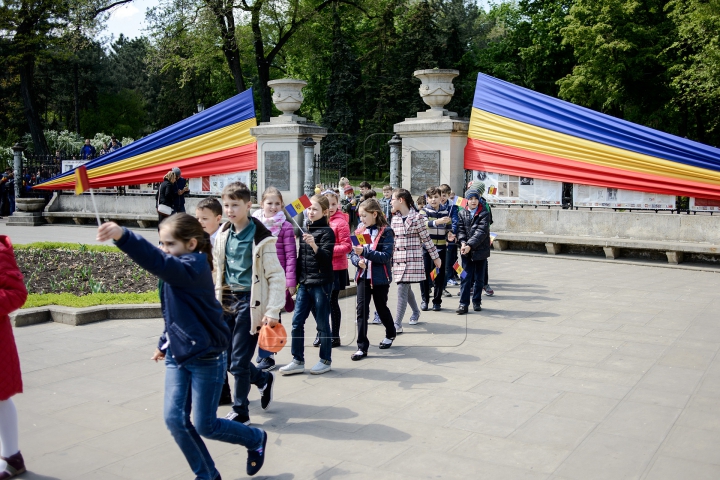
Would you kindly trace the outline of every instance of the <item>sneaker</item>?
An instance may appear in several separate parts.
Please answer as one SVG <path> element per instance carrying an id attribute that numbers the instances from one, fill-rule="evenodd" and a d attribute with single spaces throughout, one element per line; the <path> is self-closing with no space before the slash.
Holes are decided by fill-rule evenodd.
<path id="1" fill-rule="evenodd" d="M 233 410 L 231 410 L 225 417 L 226 420 L 228 420 L 244 424 L 245 425 L 250 425 L 251 422 L 249 416 L 245 414 L 239 414 Z"/>
<path id="2" fill-rule="evenodd" d="M 353 361 L 357 361 L 367 356 L 367 353 L 361 350 L 358 350 L 358 351 L 351 355 L 351 360 Z"/>
<path id="3" fill-rule="evenodd" d="M 259 449 L 255 450 L 248 450 L 248 454 L 246 470 L 247 475 L 254 476 L 262 467 L 264 463 L 265 455 L 265 451 L 267 440 L 267 433 L 263 430 L 263 438 L 262 445 Z"/>
<path id="4" fill-rule="evenodd" d="M 0 479 L 8 479 L 13 478 L 26 472 L 26 468 L 24 462 L 24 460 L 20 451 L 14 454 L 7 458 L 0 457 L 6 462 L 6 466 L 4 470 L 0 472 Z"/>
<path id="5" fill-rule="evenodd" d="M 458 285 L 457 284 L 457 283 L 454 279 L 450 279 L 447 281 L 447 285 L 454 286 Z"/>
<path id="6" fill-rule="evenodd" d="M 379 349 L 387 349 L 391 347 L 393 342 L 393 339 L 384 338 L 380 343 L 379 345 Z"/>
<path id="7" fill-rule="evenodd" d="M 463 315 L 468 313 L 468 306 L 466 305 L 460 304 L 456 312 L 459 315 Z"/>
<path id="8" fill-rule="evenodd" d="M 331 370 L 331 366 L 330 363 L 325 363 L 325 361 L 321 360 L 314 366 L 313 366 L 310 372 L 312 374 L 317 375 L 325 373 Z"/>
<path id="9" fill-rule="evenodd" d="M 274 374 L 270 372 L 265 386 L 260 390 L 261 394 L 261 406 L 263 410 L 266 410 L 272 400 L 273 392 Z"/>
<path id="10" fill-rule="evenodd" d="M 396 330 L 396 335 L 403 334 L 403 327 L 401 327 L 395 326 Z"/>
<path id="11" fill-rule="evenodd" d="M 304 366 L 304 362 L 300 362 L 294 359 L 293 358 L 292 362 L 279 369 L 280 373 L 284 376 L 287 375 L 291 375 L 295 374 L 304 373 L 305 368 Z"/>
<path id="12" fill-rule="evenodd" d="M 493 296 L 494 294 L 494 292 L 492 288 L 487 285 L 484 288 L 485 294 L 488 296 Z"/>
<path id="13" fill-rule="evenodd" d="M 423 301 L 422 303 L 421 301 L 421 308 L 420 306 L 421 311 L 428 311 L 428 306 L 427 302 Z"/>
<path id="14" fill-rule="evenodd" d="M 336 338 L 337 339 L 333 339 L 331 344 L 331 348 L 335 348 L 343 346 L 341 344 L 341 340 Z"/>
<path id="15" fill-rule="evenodd" d="M 316 336 L 315 340 L 313 342 L 313 347 L 320 347 L 321 341 L 318 333 Z"/>
<path id="16" fill-rule="evenodd" d="M 444 289 L 443 292 L 443 296 L 447 297 L 451 297 L 453 296 L 449 291 L 448 293 L 447 289 Z"/>
<path id="17" fill-rule="evenodd" d="M 275 360 L 271 357 L 266 357 L 261 359 L 261 361 L 257 364 L 257 368 L 260 370 L 268 372 L 274 369 L 276 365 Z"/>
<path id="18" fill-rule="evenodd" d="M 441 304 L 433 304 L 433 306 L 432 310 L 435 311 L 441 311 Z"/>
<path id="19" fill-rule="evenodd" d="M 372 324 L 377 324 L 375 325 L 382 324 L 382 322 L 377 312 L 375 312 L 373 320 L 372 319 Z"/>
<path id="20" fill-rule="evenodd" d="M 415 314 L 412 314 L 409 319 L 409 324 L 412 325 L 416 325 L 419 323 L 419 319 L 420 315 L 419 313 Z"/>
<path id="21" fill-rule="evenodd" d="M 473 304 L 473 310 L 477 312 L 480 311 L 482 311 L 481 304 L 477 303 L 479 304 Z"/>

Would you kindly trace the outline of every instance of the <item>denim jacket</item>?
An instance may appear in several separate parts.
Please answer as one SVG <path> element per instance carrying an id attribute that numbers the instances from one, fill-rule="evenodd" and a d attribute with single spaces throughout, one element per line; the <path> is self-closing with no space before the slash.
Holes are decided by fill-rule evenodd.
<path id="1" fill-rule="evenodd" d="M 141 267 L 160 278 L 161 282 L 160 293 L 161 306 L 165 323 L 165 329 L 159 340 L 158 347 L 162 352 L 166 350 L 165 346 L 169 340 L 172 356 L 180 367 L 196 358 L 211 354 L 217 354 L 226 350 L 230 340 L 230 330 L 223 318 L 223 309 L 215 297 L 211 270 L 206 255 L 201 253 L 192 253 L 176 257 L 165 253 L 134 232 L 124 229 L 123 235 L 115 244 Z"/>

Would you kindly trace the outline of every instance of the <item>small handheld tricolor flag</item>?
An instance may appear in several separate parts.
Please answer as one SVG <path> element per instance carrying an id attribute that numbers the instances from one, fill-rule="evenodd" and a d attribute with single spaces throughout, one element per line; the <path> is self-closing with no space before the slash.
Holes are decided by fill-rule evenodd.
<path id="1" fill-rule="evenodd" d="M 490 232 L 489 237 L 490 235 L 490 244 L 492 245 L 493 242 L 497 236 L 497 233 Z"/>
<path id="2" fill-rule="evenodd" d="M 95 212 L 98 226 L 101 226 L 101 223 L 96 204 L 94 198 L 93 192 L 91 187 L 86 167 L 83 165 L 79 165 L 75 170 L 75 194 L 79 195 L 86 191 L 86 190 L 90 190 L 91 198 Z"/>
<path id="3" fill-rule="evenodd" d="M 430 279 L 434 281 L 437 276 L 440 272 L 440 268 L 436 268 L 430 272 Z"/>
<path id="4" fill-rule="evenodd" d="M 454 205 L 462 209 L 467 209 L 467 199 L 460 197 L 458 197 Z"/>
<path id="5" fill-rule="evenodd" d="M 372 240 L 371 241 L 371 236 L 368 234 L 355 234 L 350 236 L 351 242 L 352 242 L 354 246 L 358 246 L 362 245 L 362 246 L 371 244 Z"/>
<path id="6" fill-rule="evenodd" d="M 460 277 L 462 279 L 464 279 L 467 275 L 467 274 L 459 263 L 460 262 L 456 262 L 453 266 L 454 269 Z"/>
<path id="7" fill-rule="evenodd" d="M 286 211 L 290 216 L 292 218 L 301 213 L 307 208 L 310 207 L 311 203 L 307 195 L 304 195 L 294 201 L 289 205 L 285 207 Z"/>

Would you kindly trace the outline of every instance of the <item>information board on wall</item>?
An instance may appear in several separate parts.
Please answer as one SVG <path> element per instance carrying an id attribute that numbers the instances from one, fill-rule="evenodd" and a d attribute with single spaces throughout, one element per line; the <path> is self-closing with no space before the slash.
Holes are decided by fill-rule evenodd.
<path id="1" fill-rule="evenodd" d="M 691 211 L 706 211 L 715 212 L 720 211 L 720 200 L 714 200 L 698 198 L 691 197 L 689 200 L 689 206 Z"/>
<path id="2" fill-rule="evenodd" d="M 250 171 L 238 172 L 220 175 L 215 175 L 189 179 L 190 193 L 197 195 L 214 195 L 219 196 L 226 185 L 238 181 L 246 184 L 250 188 Z"/>
<path id="3" fill-rule="evenodd" d="M 490 204 L 546 205 L 562 205 L 562 183 L 553 181 L 479 171 L 473 171 L 473 180 L 482 181 L 485 185 L 485 197 Z"/>
<path id="4" fill-rule="evenodd" d="M 573 189 L 573 206 L 582 207 L 643 209 L 662 210 L 675 209 L 676 203 L 676 197 L 672 195 L 667 195 L 605 187 L 601 187 L 578 184 L 574 184 Z"/>
<path id="5" fill-rule="evenodd" d="M 61 167 L 62 173 L 68 172 L 88 162 L 90 160 L 62 160 Z M 117 188 L 113 187 L 108 188 L 104 187 L 102 188 L 93 188 L 93 193 L 107 193 L 112 194 L 117 193 Z M 74 191 L 74 187 L 66 190 L 69 191 Z"/>

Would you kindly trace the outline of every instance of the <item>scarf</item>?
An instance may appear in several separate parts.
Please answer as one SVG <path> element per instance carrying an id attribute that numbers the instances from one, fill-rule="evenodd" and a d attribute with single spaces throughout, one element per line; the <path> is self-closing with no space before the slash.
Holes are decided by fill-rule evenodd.
<path id="1" fill-rule="evenodd" d="M 262 222 L 265 227 L 270 231 L 273 236 L 278 237 L 279 234 L 283 225 L 286 220 L 284 210 L 281 210 L 274 215 L 274 216 L 270 218 L 266 218 L 264 215 L 264 211 L 261 209 L 256 211 L 252 216 Z"/>

